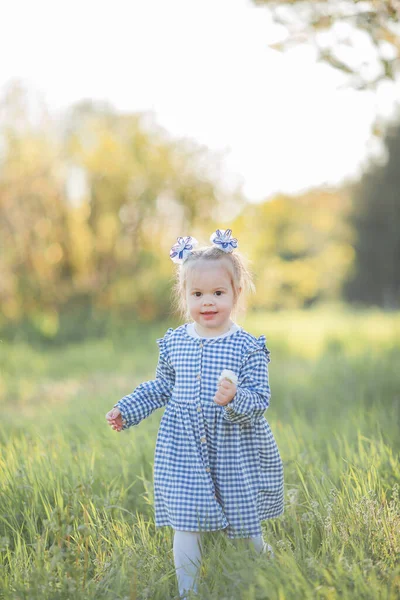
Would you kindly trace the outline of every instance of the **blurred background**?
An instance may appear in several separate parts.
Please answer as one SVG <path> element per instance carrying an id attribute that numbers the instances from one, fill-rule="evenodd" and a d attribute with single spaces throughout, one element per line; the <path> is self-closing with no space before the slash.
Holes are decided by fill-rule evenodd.
<path id="1" fill-rule="evenodd" d="M 271 405 L 266 414 L 282 456 L 285 472 L 285 512 L 281 519 L 263 522 L 263 533 L 276 552 L 274 565 L 242 553 L 235 557 L 222 535 L 202 566 L 201 597 L 285 600 L 379 599 L 396 600 L 400 597 L 400 194 L 400 30 L 398 1 L 324 1 L 176 0 L 86 1 L 15 0 L 2 7 L 0 26 L 0 492 L 0 597 L 6 600 L 109 600 L 113 598 L 177 599 L 171 528 L 154 528 L 153 461 L 161 410 L 127 432 L 115 434 L 103 418 L 113 405 L 143 381 L 153 379 L 158 353 L 155 340 L 180 321 L 170 305 L 174 268 L 168 252 L 178 236 L 192 235 L 205 244 L 214 230 L 231 228 L 242 252 L 250 259 L 257 289 L 238 322 L 255 335 L 265 334 L 270 354 Z"/>
<path id="2" fill-rule="evenodd" d="M 250 312 L 307 309 L 326 303 L 398 311 L 400 300 L 400 152 L 399 17 L 397 1 L 337 2 L 214 0 L 181 0 L 114 3 L 112 12 L 107 3 L 57 3 L 41 0 L 34 5 L 16 0 L 5 9 L 0 48 L 0 284 L 0 329 L 2 338 L 60 343 L 103 334 L 118 323 L 158 321 L 173 318 L 168 298 L 174 269 L 167 253 L 178 235 L 193 235 L 206 244 L 215 228 L 231 228 L 243 252 L 251 259 L 258 292 L 249 302 Z"/>

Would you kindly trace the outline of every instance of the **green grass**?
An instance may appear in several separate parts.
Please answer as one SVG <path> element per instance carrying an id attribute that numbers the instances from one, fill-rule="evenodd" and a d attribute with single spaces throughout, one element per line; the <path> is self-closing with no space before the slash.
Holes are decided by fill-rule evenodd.
<path id="1" fill-rule="evenodd" d="M 300 313 L 292 312 L 252 315 L 242 324 L 256 335 L 266 334 L 270 355 L 271 406 L 266 414 L 275 435 L 285 464 L 285 514 L 280 518 L 263 523 L 264 534 L 276 551 L 275 561 L 253 554 L 250 548 L 235 548 L 221 531 L 206 535 L 199 596 L 205 599 L 284 600 L 353 598 L 394 599 L 400 598 L 400 459 L 400 315 L 369 311 L 358 312 L 324 308 Z M 169 324 L 153 324 L 148 330 L 128 328 L 125 335 L 56 349 L 38 349 L 25 345 L 0 343 L 0 393 L 2 418 L 0 424 L 0 598 L 28 600 L 161 599 L 178 598 L 170 528 L 154 529 L 152 470 L 156 434 L 162 411 L 157 411 L 138 426 L 118 435 L 107 426 L 104 416 L 116 401 L 142 381 L 153 377 L 157 356 L 156 337 L 162 336 Z"/>

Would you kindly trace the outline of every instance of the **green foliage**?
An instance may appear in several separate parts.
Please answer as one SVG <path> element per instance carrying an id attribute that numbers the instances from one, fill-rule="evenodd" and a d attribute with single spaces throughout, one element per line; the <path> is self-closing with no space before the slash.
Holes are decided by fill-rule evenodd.
<path id="1" fill-rule="evenodd" d="M 389 126 L 385 138 L 387 158 L 384 164 L 372 164 L 355 187 L 353 206 L 349 219 L 350 225 L 357 233 L 354 243 L 355 257 L 349 278 L 344 287 L 344 297 L 349 301 L 357 301 L 366 305 L 374 304 L 389 310 L 398 310 L 400 306 L 400 206 L 399 196 L 400 176 L 399 168 L 400 154 L 400 121 Z"/>
<path id="2" fill-rule="evenodd" d="M 266 334 L 271 353 L 270 374 L 272 397 L 267 415 L 285 463 L 285 513 L 281 518 L 263 523 L 264 536 L 275 549 L 276 559 L 272 562 L 244 544 L 236 547 L 220 532 L 206 534 L 199 598 L 264 600 L 345 599 L 395 600 L 400 596 L 399 407 L 399 316 L 370 311 L 365 313 L 316 311 L 261 314 L 243 324 L 255 334 Z M 102 599 L 121 598 L 178 599 L 172 548 L 172 529 L 154 527 L 152 473 L 155 440 L 162 411 L 157 411 L 138 426 L 118 435 L 107 426 L 104 416 L 116 401 L 139 383 L 153 376 L 157 357 L 156 339 L 170 324 L 154 324 L 148 332 L 131 329 L 105 339 L 67 346 L 57 350 L 35 349 L 23 344 L 0 344 L 0 368 L 4 387 L 1 396 L 3 418 L 0 427 L 0 596 L 6 600 Z"/>

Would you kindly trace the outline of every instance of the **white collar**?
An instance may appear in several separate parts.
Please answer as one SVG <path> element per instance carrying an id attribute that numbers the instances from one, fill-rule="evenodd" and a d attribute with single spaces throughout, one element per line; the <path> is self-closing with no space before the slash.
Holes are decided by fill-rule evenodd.
<path id="1" fill-rule="evenodd" d="M 226 332 L 218 336 L 206 337 L 203 339 L 215 339 L 220 338 L 227 337 L 231 335 L 241 328 L 235 323 L 233 323 L 230 329 Z M 186 330 L 189 335 L 196 338 L 204 337 L 199 335 L 195 329 L 195 323 L 194 322 L 186 324 Z"/>

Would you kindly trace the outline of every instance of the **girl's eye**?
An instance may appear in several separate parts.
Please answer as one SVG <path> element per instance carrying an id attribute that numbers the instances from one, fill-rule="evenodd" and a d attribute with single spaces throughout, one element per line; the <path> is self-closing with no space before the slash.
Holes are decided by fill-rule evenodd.
<path id="1" fill-rule="evenodd" d="M 197 292 L 199 291 L 193 293 L 194 296 L 197 297 L 201 296 L 201 292 Z M 216 291 L 215 294 L 219 296 L 223 294 L 225 292 L 221 291 Z"/>

